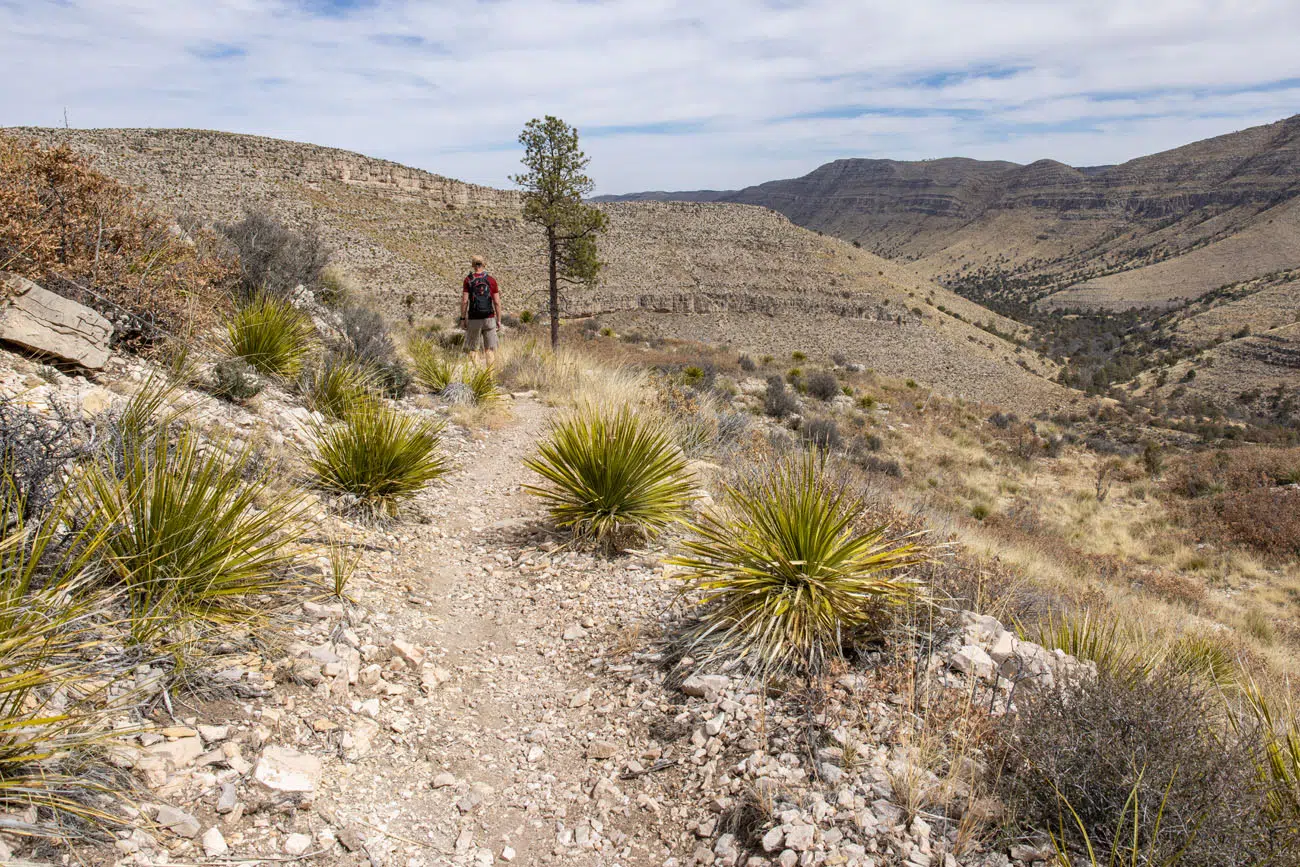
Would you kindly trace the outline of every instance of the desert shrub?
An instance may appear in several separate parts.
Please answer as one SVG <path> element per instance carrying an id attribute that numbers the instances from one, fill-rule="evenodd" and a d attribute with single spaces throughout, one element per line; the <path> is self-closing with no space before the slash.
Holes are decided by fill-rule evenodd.
<path id="1" fill-rule="evenodd" d="M 427 338 L 420 338 L 409 341 L 408 351 L 412 358 L 414 378 L 423 387 L 436 394 L 443 392 L 449 384 L 456 380 L 459 374 L 459 362 L 448 357 L 437 342 Z"/>
<path id="2" fill-rule="evenodd" d="M 315 294 L 320 303 L 331 308 L 339 308 L 345 306 L 349 303 L 353 290 L 349 283 L 339 271 L 333 268 L 325 268 L 319 275 Z"/>
<path id="3" fill-rule="evenodd" d="M 464 383 L 468 387 L 474 403 L 480 405 L 487 405 L 499 402 L 503 396 L 494 369 L 489 366 L 471 365 L 464 375 Z"/>
<path id="4" fill-rule="evenodd" d="M 314 431 L 315 451 L 309 460 L 316 486 L 328 492 L 353 497 L 362 508 L 374 514 L 395 515 L 400 502 L 413 496 L 428 483 L 441 477 L 449 470 L 448 461 L 441 451 L 441 425 L 398 411 L 378 402 L 366 402 L 357 407 L 339 424 L 317 426 Z"/>
<path id="5" fill-rule="evenodd" d="M 1269 794 L 1254 771 L 1258 741 L 1226 723 L 1218 695 L 1195 679 L 1173 672 L 1158 672 L 1150 678 L 1114 674 L 1103 668 L 1095 678 L 1070 679 L 1057 687 L 1025 692 L 1014 725 L 1002 733 L 1005 763 L 998 782 L 1004 800 L 1015 808 L 1015 823 L 1023 830 L 1052 830 L 1073 850 L 1092 849 L 1099 860 L 1120 863 L 1207 865 L 1269 863 L 1294 843 L 1294 830 L 1271 827 L 1262 808 Z"/>
<path id="6" fill-rule="evenodd" d="M 285 300 L 266 295 L 255 298 L 237 312 L 229 324 L 227 330 L 228 349 L 231 356 L 242 360 L 260 372 L 275 376 L 294 376 L 299 373 L 308 355 L 314 350 L 316 343 L 316 331 L 310 317 Z"/>
<path id="7" fill-rule="evenodd" d="M 132 615 L 131 632 L 135 641 L 151 643 L 167 640 L 192 621 L 223 622 L 246 619 L 256 613 L 252 598 L 282 587 L 285 572 L 296 560 L 285 540 L 294 538 L 304 509 L 297 493 L 277 491 L 267 468 L 248 476 L 248 466 L 257 464 L 249 446 L 234 451 L 225 443 L 205 444 L 196 432 L 184 428 L 179 431 L 126 436 L 122 460 L 98 461 L 79 478 L 77 492 L 87 525 L 105 529 L 105 565 L 113 579 L 125 589 Z"/>
<path id="8" fill-rule="evenodd" d="M 780 377 L 773 376 L 768 379 L 764 400 L 764 412 L 771 417 L 782 418 L 798 410 L 798 398 L 789 391 Z"/>
<path id="9" fill-rule="evenodd" d="M 249 210 L 239 222 L 222 226 L 221 230 L 238 252 L 239 257 L 241 290 L 250 298 L 264 294 L 287 299 L 299 284 L 310 289 L 319 284 L 329 258 L 330 252 L 314 229 L 299 232 L 288 228 L 267 213 Z M 332 275 L 331 288 L 341 281 L 334 280 Z"/>
<path id="10" fill-rule="evenodd" d="M 806 354 L 801 351 L 796 350 L 791 353 L 791 357 L 793 361 L 798 362 L 804 362 L 807 358 Z"/>
<path id="11" fill-rule="evenodd" d="M 599 330 L 601 326 L 599 320 L 592 318 L 586 318 L 581 325 L 581 330 L 588 335 L 593 334 Z"/>
<path id="12" fill-rule="evenodd" d="M 62 488 L 65 468 L 71 461 L 88 453 L 89 428 L 79 412 L 59 402 L 51 402 L 51 414 L 37 413 L 14 398 L 0 395 L 0 494 L 7 506 L 17 508 L 23 518 L 30 519 L 45 512 Z"/>
<path id="13" fill-rule="evenodd" d="M 737 362 L 740 369 L 745 372 L 752 372 L 757 369 L 757 365 L 751 357 L 747 355 L 741 355 Z"/>
<path id="14" fill-rule="evenodd" d="M 500 324 L 506 327 L 513 328 L 518 327 L 521 323 L 520 318 L 512 314 L 503 313 L 500 318 Z"/>
<path id="15" fill-rule="evenodd" d="M 861 468 L 868 472 L 882 474 L 894 478 L 903 478 L 903 467 L 898 460 L 890 458 L 883 458 L 874 454 L 860 454 L 855 456 L 855 460 Z"/>
<path id="16" fill-rule="evenodd" d="M 821 450 L 826 451 L 839 449 L 842 443 L 842 439 L 837 422 L 830 418 L 816 418 L 801 426 L 800 435 L 810 444 Z"/>
<path id="17" fill-rule="evenodd" d="M 411 382 L 411 373 L 398 355 L 395 343 L 388 325 L 382 314 L 369 308 L 351 304 L 338 311 L 338 325 L 343 338 L 342 343 L 334 348 L 337 352 L 372 370 L 380 387 L 389 397 L 398 398 L 403 397 Z M 459 336 L 463 342 L 463 333 Z"/>
<path id="18" fill-rule="evenodd" d="M 805 381 L 807 393 L 823 401 L 828 401 L 840 394 L 841 390 L 838 381 L 830 371 L 819 370 L 809 374 Z"/>
<path id="19" fill-rule="evenodd" d="M 1195 454 L 1182 457 L 1171 468 L 1166 491 L 1175 497 L 1175 506 L 1185 517 L 1191 529 L 1201 538 L 1222 544 L 1247 546 L 1266 556 L 1284 558 L 1300 556 L 1300 488 L 1295 487 L 1300 481 L 1300 449 L 1244 447 L 1228 451 Z"/>
<path id="20" fill-rule="evenodd" d="M 815 675 L 854 641 L 877 636 L 899 606 L 917 597 L 918 586 L 899 572 L 920 561 L 921 552 L 913 540 L 889 538 L 887 528 L 857 529 L 867 507 L 818 455 L 807 450 L 752 471 L 725 487 L 722 510 L 704 512 L 690 527 L 690 537 L 683 542 L 685 553 L 669 561 L 682 568 L 687 588 L 701 592 L 701 625 L 695 640 L 715 652 L 747 657 L 763 672 L 784 671 Z"/>
<path id="21" fill-rule="evenodd" d="M 685 459 L 664 425 L 625 406 L 617 408 L 584 406 L 552 423 L 548 437 L 539 445 L 538 455 L 524 463 L 545 481 L 542 486 L 524 486 L 546 503 L 557 526 L 570 531 L 578 538 L 610 550 L 620 550 L 628 544 L 651 537 L 678 519 L 691 503 L 692 485 L 685 473 Z"/>
<path id="22" fill-rule="evenodd" d="M 860 395 L 855 404 L 860 408 L 866 410 L 870 410 L 875 406 L 876 402 L 875 398 L 870 395 Z"/>
<path id="23" fill-rule="evenodd" d="M 114 825 L 115 780 L 103 773 L 95 761 L 113 741 L 108 716 L 121 710 L 120 703 L 107 702 L 106 687 L 111 678 L 123 676 L 133 663 L 115 652 L 97 629 L 108 601 L 96 594 L 89 580 L 90 567 L 101 559 L 104 535 L 89 529 L 69 530 L 74 521 L 68 498 L 60 497 L 39 519 L 27 521 L 13 491 L 0 491 L 0 513 L 7 517 L 0 535 L 0 710 L 0 809 L 7 811 L 6 830 L 13 833 L 66 838 L 69 828 Z M 30 808 L 36 808 L 36 822 L 31 825 L 21 816 Z"/>
<path id="24" fill-rule="evenodd" d="M 524 325 L 530 324 L 534 319 L 534 314 L 528 310 L 523 310 L 519 315 L 519 322 Z"/>
<path id="25" fill-rule="evenodd" d="M 213 234 L 194 226 L 179 234 L 172 219 L 140 203 L 130 189 L 94 170 L 89 159 L 62 145 L 49 148 L 7 135 L 0 135 L 0 269 L 15 272 L 99 310 L 115 324 L 114 342 L 135 347 L 153 344 L 169 332 L 185 335 L 218 322 L 230 310 L 229 291 L 236 274 Z M 94 287 L 94 296 L 81 287 Z"/>
<path id="26" fill-rule="evenodd" d="M 318 364 L 304 370 L 298 381 L 298 388 L 309 408 L 331 419 L 342 419 L 357 406 L 377 395 L 379 388 L 374 371 L 352 359 L 329 352 Z"/>
<path id="27" fill-rule="evenodd" d="M 258 378 L 251 365 L 241 358 L 229 358 L 219 361 L 213 366 L 206 389 L 215 396 L 234 403 L 241 404 L 260 394 L 264 387 L 263 381 Z"/>

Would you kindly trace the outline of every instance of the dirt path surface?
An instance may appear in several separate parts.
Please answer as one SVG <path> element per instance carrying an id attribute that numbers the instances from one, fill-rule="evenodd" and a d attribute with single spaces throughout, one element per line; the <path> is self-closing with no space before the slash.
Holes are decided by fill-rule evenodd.
<path id="1" fill-rule="evenodd" d="M 419 865 L 464 864 L 662 864 L 668 853 L 652 828 L 657 810 L 635 805 L 619 775 L 626 767 L 628 734 L 615 709 L 640 700 L 633 689 L 621 699 L 608 693 L 629 682 L 610 676 L 604 650 L 637 628 L 648 607 L 664 605 L 662 583 L 649 563 L 607 561 L 548 547 L 539 503 L 520 488 L 529 474 L 522 462 L 543 432 L 548 409 L 530 399 L 515 401 L 513 423 L 463 443 L 447 483 L 426 493 L 416 505 L 422 523 L 400 525 L 388 575 L 375 575 L 365 596 L 370 621 L 356 632 L 362 655 L 381 659 L 385 647 L 414 646 L 381 662 L 377 697 L 365 685 L 375 674 L 363 672 L 348 705 L 354 719 L 340 721 L 339 761 L 327 763 L 315 809 L 339 830 L 356 863 Z"/>

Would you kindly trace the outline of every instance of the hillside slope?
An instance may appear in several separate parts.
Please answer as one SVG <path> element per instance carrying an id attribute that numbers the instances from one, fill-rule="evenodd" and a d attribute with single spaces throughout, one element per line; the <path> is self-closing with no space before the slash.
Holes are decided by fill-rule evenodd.
<path id="1" fill-rule="evenodd" d="M 1209 139 L 1113 166 L 1075 168 L 1046 158 L 1028 165 L 954 158 L 914 162 L 874 159 L 838 159 L 800 178 L 774 181 L 730 193 L 720 200 L 768 206 L 803 226 L 836 235 L 886 257 L 910 261 L 923 274 L 950 286 L 1003 294 L 1005 300 L 1033 301 L 1051 295 L 1053 306 L 1122 309 L 1134 306 L 1167 306 L 1223 286 L 1300 265 L 1300 117 Z"/>
<path id="2" fill-rule="evenodd" d="M 798 227 L 773 212 L 744 205 L 650 202 L 607 205 L 611 228 L 601 250 L 607 264 L 600 288 L 569 294 L 567 316 L 599 316 L 613 326 L 730 345 L 741 351 L 778 354 L 798 349 L 815 358 L 841 353 L 892 375 L 911 377 L 950 393 L 1029 411 L 1056 407 L 1075 396 L 1046 379 L 1052 365 L 972 323 L 1003 333 L 1017 334 L 1019 326 L 921 278 L 909 268 Z M 454 309 L 460 277 L 472 252 L 486 254 L 512 308 L 540 309 L 544 275 L 539 237 L 521 218 L 519 194 L 469 184 L 349 152 L 256 137 L 192 130 L 20 130 L 8 132 L 69 145 L 96 158 L 98 167 L 174 210 L 216 221 L 237 219 L 247 207 L 263 208 L 296 225 L 316 224 L 336 250 L 336 263 L 390 313 L 447 314 Z"/>

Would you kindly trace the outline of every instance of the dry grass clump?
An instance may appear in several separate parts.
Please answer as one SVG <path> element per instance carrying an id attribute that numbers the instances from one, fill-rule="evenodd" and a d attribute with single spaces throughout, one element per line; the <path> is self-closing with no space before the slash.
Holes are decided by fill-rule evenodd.
<path id="1" fill-rule="evenodd" d="M 159 329 L 185 335 L 217 323 L 229 311 L 228 292 L 236 274 L 213 236 L 196 228 L 186 235 L 175 232 L 172 220 L 138 202 L 129 189 L 93 169 L 89 160 L 65 146 L 48 147 L 0 134 L 0 270 L 16 272 L 100 310 L 117 325 L 116 340 L 133 345 L 150 345 L 164 335 Z M 107 305 L 66 281 L 90 287 L 113 303 Z M 133 314 L 125 318 L 115 304 Z"/>
<path id="2" fill-rule="evenodd" d="M 525 465 L 543 478 L 543 486 L 525 485 L 525 489 L 544 500 L 556 525 L 573 533 L 575 538 L 614 551 L 654 536 L 681 517 L 690 504 L 693 488 L 686 474 L 685 460 L 662 423 L 625 405 L 614 409 L 597 403 L 569 412 L 551 424 L 547 438 L 539 445 L 538 455 L 525 461 Z"/>
<path id="3" fill-rule="evenodd" d="M 330 253 L 315 230 L 299 232 L 287 227 L 265 212 L 248 210 L 240 222 L 222 226 L 221 230 L 238 252 L 241 288 L 246 297 L 266 294 L 287 299 L 299 285 L 311 289 L 319 284 Z"/>
<path id="4" fill-rule="evenodd" d="M 708 510 L 690 525 L 691 536 L 683 542 L 685 553 L 669 561 L 682 569 L 687 587 L 701 592 L 700 610 L 704 623 L 696 638 L 716 651 L 748 657 L 764 672 L 796 672 L 811 676 L 821 672 L 854 640 L 878 635 L 900 605 L 916 599 L 921 588 L 901 572 L 924 559 L 916 541 L 889 538 L 887 527 L 856 528 L 867 507 L 821 457 L 807 452 L 753 470 L 725 487 L 722 510 Z"/>
<path id="5" fill-rule="evenodd" d="M 308 459 L 317 487 L 329 492 L 353 497 L 362 508 L 374 514 L 394 516 L 401 502 L 413 496 L 428 483 L 439 478 L 449 471 L 449 464 L 441 449 L 441 425 L 389 407 L 379 402 L 362 402 L 338 424 L 317 426 L 314 431 L 315 453 Z"/>

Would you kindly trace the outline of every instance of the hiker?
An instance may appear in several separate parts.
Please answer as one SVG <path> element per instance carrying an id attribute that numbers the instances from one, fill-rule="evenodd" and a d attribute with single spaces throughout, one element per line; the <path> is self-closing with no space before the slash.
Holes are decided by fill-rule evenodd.
<path id="1" fill-rule="evenodd" d="M 471 260 L 472 270 L 464 279 L 461 303 L 461 317 L 465 332 L 464 348 L 467 353 L 474 353 L 481 336 L 486 362 L 491 366 L 498 343 L 498 328 L 500 320 L 500 308 L 498 282 L 486 272 L 484 259 L 476 254 Z"/>

